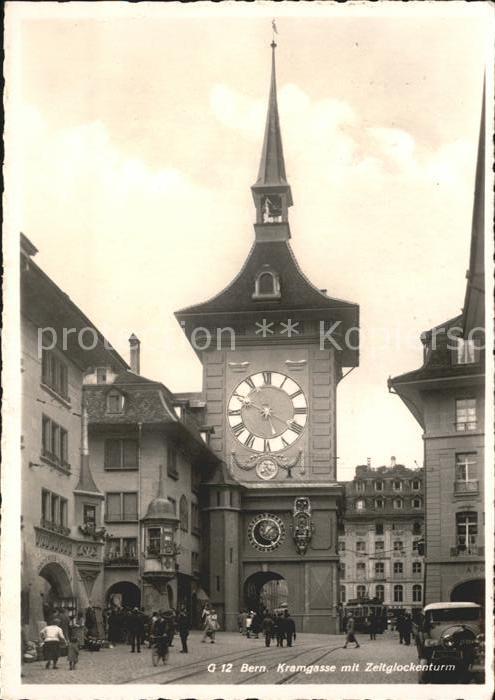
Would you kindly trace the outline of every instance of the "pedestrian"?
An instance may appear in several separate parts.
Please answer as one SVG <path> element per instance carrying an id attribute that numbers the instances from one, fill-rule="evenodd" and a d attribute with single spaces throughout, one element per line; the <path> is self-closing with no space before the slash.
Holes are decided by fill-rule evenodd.
<path id="1" fill-rule="evenodd" d="M 164 614 L 165 619 L 166 623 L 167 637 L 167 643 L 168 647 L 173 647 L 173 640 L 175 632 L 175 616 L 172 610 L 168 609 Z"/>
<path id="2" fill-rule="evenodd" d="M 140 610 L 140 614 L 142 621 L 142 632 L 140 641 L 142 646 L 144 646 L 146 634 L 148 629 L 149 623 L 149 617 L 146 615 L 143 607 L 141 607 Z"/>
<path id="3" fill-rule="evenodd" d="M 406 614 L 403 620 L 402 628 L 402 632 L 405 644 L 405 645 L 409 646 L 411 642 L 412 624 L 412 619 L 410 615 Z"/>
<path id="4" fill-rule="evenodd" d="M 57 664 L 60 654 L 60 644 L 66 644 L 66 639 L 60 626 L 55 623 L 55 618 L 47 625 L 40 630 L 40 638 L 43 644 L 43 657 L 46 662 L 45 669 L 49 668 L 51 662 L 53 665 L 53 669 L 58 668 Z"/>
<path id="5" fill-rule="evenodd" d="M 399 633 L 399 644 L 403 644 L 405 640 L 404 635 L 404 618 L 402 614 L 401 612 L 401 614 L 397 616 L 396 628 Z"/>
<path id="6" fill-rule="evenodd" d="M 251 632 L 254 636 L 254 638 L 258 639 L 259 637 L 260 625 L 260 618 L 259 614 L 255 611 L 252 611 L 252 618 L 250 630 Z"/>
<path id="7" fill-rule="evenodd" d="M 70 630 L 70 634 L 68 646 L 68 653 L 67 653 L 69 665 L 69 670 L 75 670 L 79 657 L 79 644 L 75 625 Z"/>
<path id="8" fill-rule="evenodd" d="M 206 618 L 203 637 L 202 642 L 203 644 L 208 637 L 211 643 L 215 643 L 215 634 L 219 627 L 217 615 L 215 610 L 212 607 L 209 613 Z"/>
<path id="9" fill-rule="evenodd" d="M 295 622 L 290 615 L 288 610 L 285 610 L 284 616 L 285 618 L 285 633 L 287 641 L 287 646 L 290 647 L 292 646 L 292 641 L 296 639 L 296 631 Z"/>
<path id="10" fill-rule="evenodd" d="M 283 647 L 283 642 L 285 638 L 285 618 L 282 613 L 278 613 L 277 617 L 276 628 L 277 643 L 277 647 Z"/>
<path id="11" fill-rule="evenodd" d="M 370 640 L 376 640 L 377 626 L 377 620 L 375 615 L 373 614 L 372 613 L 368 619 L 368 627 L 370 638 Z"/>
<path id="12" fill-rule="evenodd" d="M 180 653 L 188 653 L 187 641 L 189 633 L 190 628 L 189 621 L 189 617 L 185 606 L 181 606 L 178 616 L 177 621 L 177 625 L 182 647 Z"/>
<path id="13" fill-rule="evenodd" d="M 78 649 L 80 649 L 84 646 L 86 629 L 84 622 L 84 615 L 80 610 L 75 618 L 74 616 L 70 624 L 69 635 L 68 635 L 70 639 L 74 638 L 78 646 Z"/>
<path id="14" fill-rule="evenodd" d="M 268 613 L 264 618 L 262 622 L 262 631 L 264 635 L 265 639 L 265 646 L 269 648 L 272 639 L 274 623 L 273 619 Z"/>
<path id="15" fill-rule="evenodd" d="M 90 600 L 87 609 L 86 607 L 85 616 L 85 625 L 87 629 L 89 636 L 96 638 L 98 635 L 97 625 L 96 614 L 95 610 L 91 601 Z"/>
<path id="16" fill-rule="evenodd" d="M 69 635 L 70 619 L 66 611 L 62 608 L 58 609 L 57 617 L 59 620 L 59 625 L 63 632 L 67 641 L 69 639 Z"/>
<path id="17" fill-rule="evenodd" d="M 343 648 L 347 648 L 347 644 L 351 642 L 355 642 L 355 648 L 359 648 L 360 646 L 355 636 L 355 626 L 354 619 L 351 615 L 348 619 L 346 626 L 346 640 Z"/>
<path id="18" fill-rule="evenodd" d="M 128 628 L 130 637 L 129 641 L 131 645 L 131 653 L 140 652 L 141 641 L 144 628 L 144 622 L 139 610 L 136 606 L 128 618 Z"/>

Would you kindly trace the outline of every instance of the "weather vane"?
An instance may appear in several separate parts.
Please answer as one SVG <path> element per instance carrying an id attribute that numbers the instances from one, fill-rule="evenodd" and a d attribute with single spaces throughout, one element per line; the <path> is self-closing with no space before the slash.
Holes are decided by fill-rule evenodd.
<path id="1" fill-rule="evenodd" d="M 272 40 L 271 47 L 274 48 L 276 47 L 275 36 L 278 32 L 276 25 L 275 19 L 273 19 L 272 22 Z"/>

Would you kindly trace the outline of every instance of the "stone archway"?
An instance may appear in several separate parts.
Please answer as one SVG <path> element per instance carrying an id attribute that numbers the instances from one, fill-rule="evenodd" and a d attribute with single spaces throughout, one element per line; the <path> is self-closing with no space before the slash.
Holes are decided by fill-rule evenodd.
<path id="1" fill-rule="evenodd" d="M 265 609 L 269 610 L 273 610 L 282 606 L 286 606 L 288 602 L 288 587 L 286 579 L 281 575 L 276 572 L 270 571 L 262 571 L 254 573 L 246 579 L 244 586 L 244 597 L 245 607 L 255 611 L 260 612 Z"/>
<path id="2" fill-rule="evenodd" d="M 141 605 L 141 591 L 137 585 L 128 581 L 121 581 L 114 584 L 107 590 L 106 597 L 106 601 L 107 605 L 117 605 L 117 607 L 129 608 L 140 607 Z"/>
<path id="3" fill-rule="evenodd" d="M 476 603 L 484 607 L 485 601 L 485 579 L 472 579 L 458 583 L 452 590 L 450 596 L 451 601 L 456 602 L 471 602 Z"/>
<path id="4" fill-rule="evenodd" d="M 61 564 L 54 561 L 49 561 L 39 570 L 38 574 L 44 581 L 44 585 L 41 590 L 41 603 L 43 618 L 47 623 L 52 616 L 54 608 L 60 606 L 65 601 L 67 602 L 73 599 L 73 592 L 69 576 Z"/>

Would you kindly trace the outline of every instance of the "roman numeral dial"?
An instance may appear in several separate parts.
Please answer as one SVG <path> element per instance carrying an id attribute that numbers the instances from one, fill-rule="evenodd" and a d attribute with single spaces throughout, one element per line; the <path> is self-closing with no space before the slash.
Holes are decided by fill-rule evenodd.
<path id="1" fill-rule="evenodd" d="M 304 432 L 308 415 L 308 407 L 304 392 L 297 382 L 290 377 L 278 372 L 266 370 L 251 375 L 240 382 L 233 391 L 228 404 L 227 413 L 228 422 L 234 436 L 243 446 L 256 452 L 276 452 L 285 449 L 294 443 Z"/>

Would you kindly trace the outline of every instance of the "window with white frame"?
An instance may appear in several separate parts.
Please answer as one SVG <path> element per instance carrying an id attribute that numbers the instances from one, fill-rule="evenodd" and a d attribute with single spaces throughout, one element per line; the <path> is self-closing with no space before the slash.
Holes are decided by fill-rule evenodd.
<path id="1" fill-rule="evenodd" d="M 376 498 L 374 502 L 375 508 L 375 509 L 380 510 L 382 510 L 384 507 L 384 499 L 382 498 Z"/>
<path id="2" fill-rule="evenodd" d="M 341 585 L 340 588 L 340 601 L 341 603 L 345 603 L 346 601 L 346 587 L 345 585 Z"/>
<path id="3" fill-rule="evenodd" d="M 252 295 L 252 299 L 279 299 L 281 295 L 280 288 L 280 279 L 278 273 L 267 265 L 263 265 L 256 275 L 255 280 L 254 291 Z"/>
<path id="4" fill-rule="evenodd" d="M 422 563 L 420 562 L 413 562 L 412 565 L 412 573 L 415 574 L 421 574 L 422 572 Z"/>
<path id="5" fill-rule="evenodd" d="M 402 498 L 397 498 L 393 499 L 393 505 L 394 509 L 399 510 L 403 508 L 403 502 Z"/>
<path id="6" fill-rule="evenodd" d="M 403 563 L 401 562 L 394 562 L 393 567 L 393 572 L 395 575 L 399 575 L 403 574 Z"/>
<path id="7" fill-rule="evenodd" d="M 106 401 L 106 407 L 107 413 L 116 414 L 123 413 L 124 409 L 125 402 L 125 398 L 123 394 L 116 390 L 112 390 L 107 394 Z"/>
<path id="8" fill-rule="evenodd" d="M 384 484 L 382 480 L 376 480 L 374 483 L 374 485 L 375 491 L 382 492 L 384 487 Z"/>
<path id="9" fill-rule="evenodd" d="M 460 399 L 456 400 L 456 418 L 455 423 L 456 431 L 462 432 L 469 431 L 477 430 L 477 412 L 476 399 L 472 398 L 467 398 L 465 399 Z"/>
<path id="10" fill-rule="evenodd" d="M 393 543 L 393 548 L 394 552 L 402 552 L 403 550 L 403 542 L 399 540 L 395 540 Z"/>
<path id="11" fill-rule="evenodd" d="M 454 363 L 460 365 L 476 363 L 477 359 L 476 345 L 474 339 L 466 339 L 459 336 L 456 340 L 456 347 L 454 353 Z"/>
<path id="12" fill-rule="evenodd" d="M 375 562 L 375 567 L 374 565 L 375 571 L 375 575 L 384 575 L 384 562 Z"/>
<path id="13" fill-rule="evenodd" d="M 356 566 L 356 575 L 358 579 L 362 579 L 365 578 L 365 563 L 363 562 L 358 562 Z"/>
<path id="14" fill-rule="evenodd" d="M 412 499 L 412 508 L 415 509 L 421 509 L 422 507 L 422 500 L 420 497 L 416 497 Z"/>
<path id="15" fill-rule="evenodd" d="M 366 587 L 363 585 L 358 585 L 356 589 L 357 597 L 358 599 L 362 599 L 366 597 Z"/>
<path id="16" fill-rule="evenodd" d="M 413 491 L 417 491 L 421 489 L 421 481 L 418 479 L 413 479 L 411 483 L 411 487 Z"/>
<path id="17" fill-rule="evenodd" d="M 376 540 L 375 543 L 375 552 L 383 552 L 384 550 L 384 541 L 382 540 Z"/>
<path id="18" fill-rule="evenodd" d="M 41 522 L 41 526 L 64 534 L 69 534 L 70 530 L 67 526 L 68 516 L 68 500 L 59 495 L 46 489 L 42 489 L 41 494 L 41 511 L 42 515 Z"/>
<path id="19" fill-rule="evenodd" d="M 67 400 L 68 398 L 68 365 L 52 350 L 43 349 L 42 354 L 42 383 L 54 391 L 59 396 Z"/>
<path id="20" fill-rule="evenodd" d="M 402 482 L 403 481 L 395 479 L 397 480 L 393 480 L 392 484 L 393 488 L 394 491 L 398 492 L 402 491 Z"/>
<path id="21" fill-rule="evenodd" d="M 457 545 L 458 551 L 466 553 L 477 553 L 478 527 L 478 513 L 471 511 L 461 512 L 456 514 L 456 525 Z"/>
<path id="22" fill-rule="evenodd" d="M 357 541 L 356 544 L 356 549 L 357 553 L 364 554 L 366 550 L 366 545 L 365 541 Z"/>
<path id="23" fill-rule="evenodd" d="M 395 602 L 403 602 L 403 586 L 400 584 L 396 584 L 393 589 L 394 601 Z"/>
<path id="24" fill-rule="evenodd" d="M 477 453 L 456 453 L 456 481 L 467 482 L 476 480 L 477 476 L 477 461 L 476 459 Z"/>
<path id="25" fill-rule="evenodd" d="M 385 592 L 384 585 L 378 583 L 375 587 L 375 596 L 379 601 L 383 602 L 384 600 L 384 594 Z"/>
<path id="26" fill-rule="evenodd" d="M 364 510 L 365 508 L 365 503 L 364 499 L 359 499 L 355 502 L 355 506 L 356 510 Z"/>
<path id="27" fill-rule="evenodd" d="M 106 470 L 134 470 L 138 469 L 138 440 L 131 438 L 109 438 L 105 440 L 105 462 L 104 466 Z"/>

